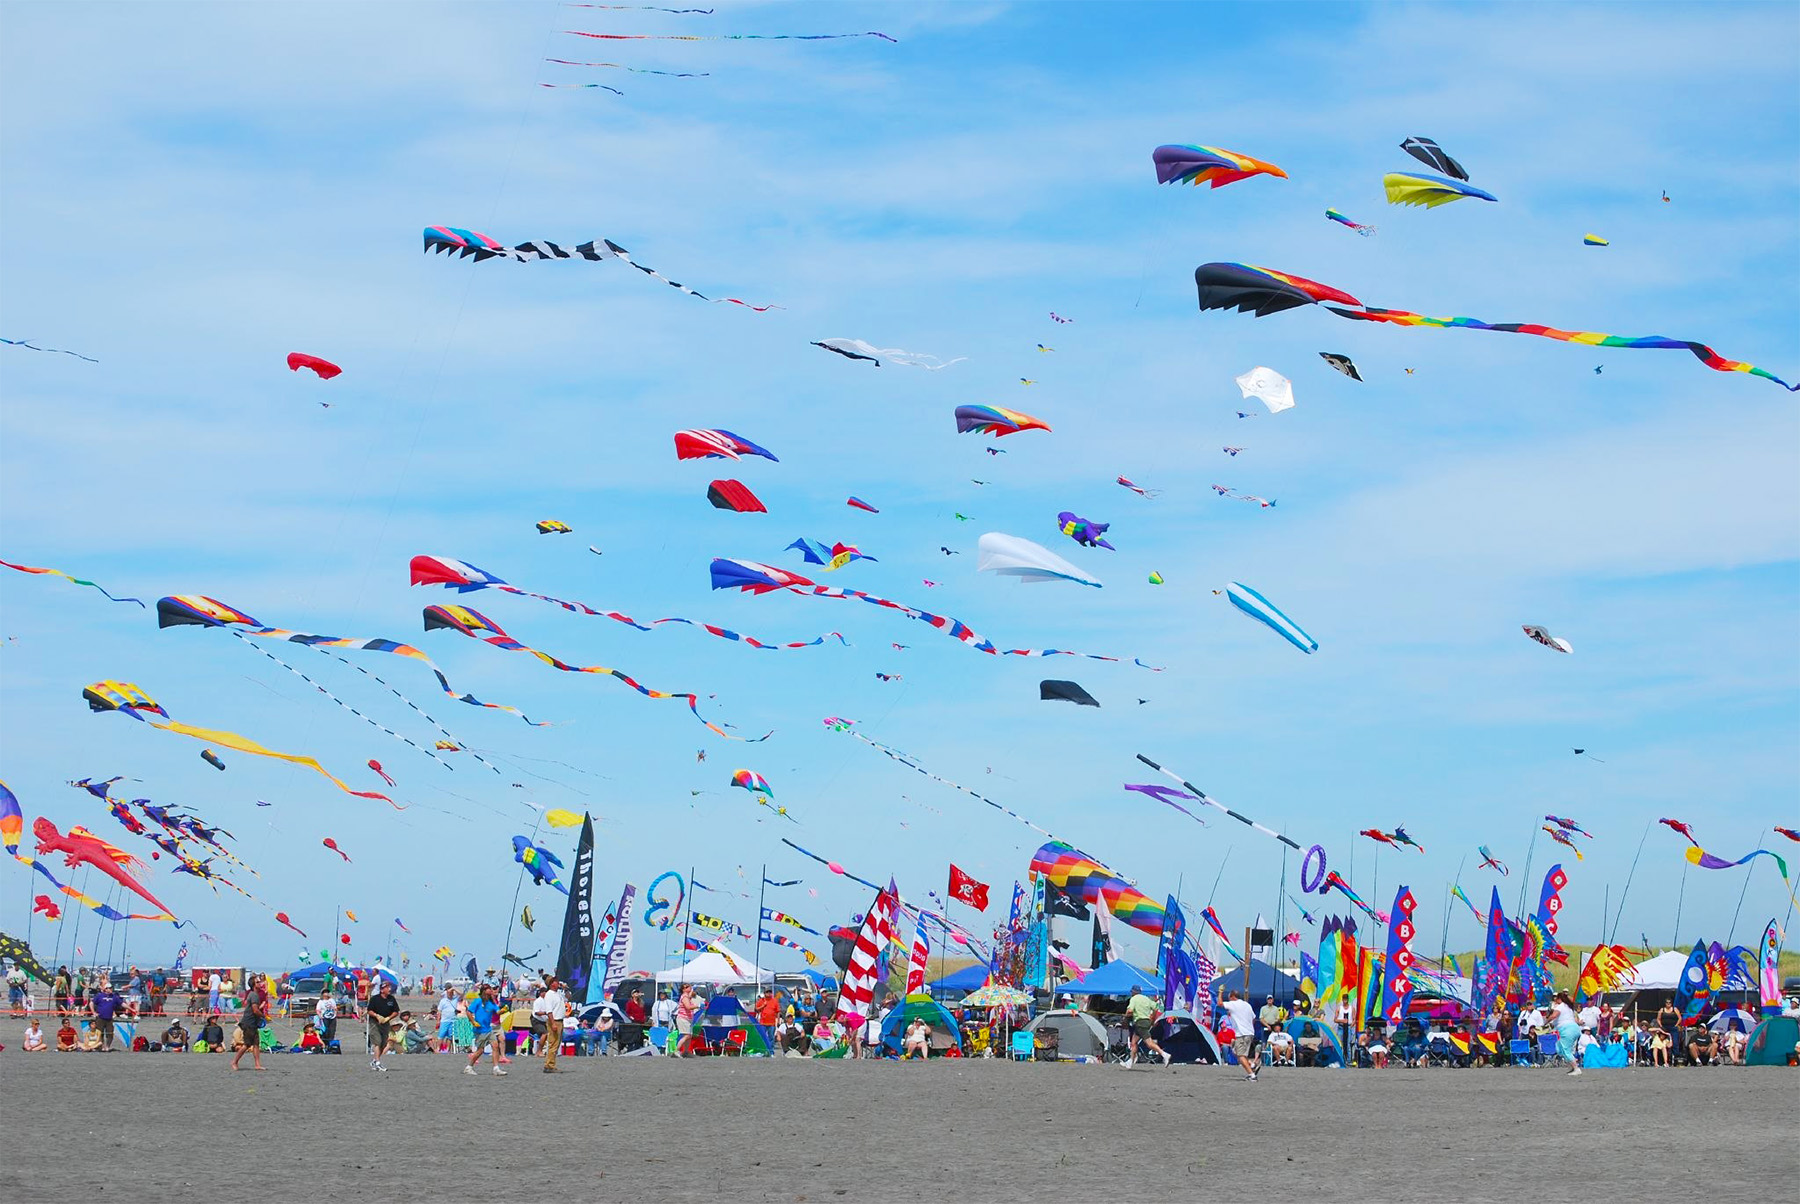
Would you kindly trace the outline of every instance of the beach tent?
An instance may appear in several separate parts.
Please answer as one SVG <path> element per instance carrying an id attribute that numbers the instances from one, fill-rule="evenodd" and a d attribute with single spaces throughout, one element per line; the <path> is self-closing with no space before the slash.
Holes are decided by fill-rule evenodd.
<path id="1" fill-rule="evenodd" d="M 1679 985 L 1681 975 L 1689 956 L 1687 952 L 1671 950 L 1639 963 L 1620 985 L 1635 990 L 1675 990 Z"/>
<path id="2" fill-rule="evenodd" d="M 948 1010 L 927 994 L 908 995 L 903 1004 L 892 1009 L 881 1025 L 881 1046 L 885 1051 L 897 1054 L 902 1052 L 905 1032 L 915 1019 L 923 1019 L 931 1028 L 931 1048 L 933 1052 L 941 1052 L 953 1045 L 960 1047 L 961 1041 L 959 1025 Z"/>
<path id="3" fill-rule="evenodd" d="M 1155 998 L 1160 998 L 1162 993 L 1161 982 L 1126 962 L 1119 959 L 1087 974 L 1082 980 L 1065 983 L 1056 988 L 1059 995 L 1098 995 L 1124 997 L 1129 995 L 1134 986 Z"/>
<path id="4" fill-rule="evenodd" d="M 1800 1044 L 1800 1019 L 1789 1016 L 1771 1016 L 1762 1020 L 1751 1034 L 1746 1050 L 1745 1064 L 1755 1066 L 1786 1066 L 1788 1058 L 1796 1052 L 1796 1046 Z"/>
<path id="5" fill-rule="evenodd" d="M 1098 1019 L 1088 1013 L 1065 1009 L 1057 1009 L 1042 1013 L 1023 1028 L 1036 1039 L 1047 1036 L 1046 1030 L 1056 1032 L 1058 1059 L 1067 1060 L 1079 1057 L 1103 1058 L 1107 1052 L 1108 1042 L 1105 1028 Z"/>
<path id="6" fill-rule="evenodd" d="M 1170 1054 L 1172 1063 L 1221 1064 L 1223 1060 L 1218 1040 L 1214 1034 L 1196 1021 L 1190 1013 L 1177 1010 L 1164 1013 L 1152 1027 L 1152 1037 Z"/>
<path id="7" fill-rule="evenodd" d="M 1296 1060 L 1298 1056 L 1298 1042 L 1304 1037 L 1323 1037 L 1320 1048 L 1322 1052 L 1328 1047 L 1335 1053 L 1338 1067 L 1344 1067 L 1343 1049 L 1337 1027 L 1311 1017 L 1294 1017 L 1285 1024 L 1285 1031 L 1296 1040 Z"/>
<path id="8" fill-rule="evenodd" d="M 989 969 L 985 964 L 977 963 L 952 973 L 930 984 L 931 989 L 934 993 L 955 992 L 972 992 L 983 985 L 989 975 Z"/>
<path id="9" fill-rule="evenodd" d="M 732 986 L 773 983 L 774 972 L 756 967 L 751 959 L 734 954 L 729 962 L 720 953 L 709 949 L 701 953 L 683 966 L 659 972 L 655 976 L 658 984 L 674 984 L 725 985 Z"/>
<path id="10" fill-rule="evenodd" d="M 1253 959 L 1250 965 L 1247 989 L 1245 985 L 1245 971 L 1241 966 L 1231 968 L 1215 978 L 1215 986 L 1221 992 L 1229 990 L 1238 991 L 1251 1001 L 1260 1001 L 1270 994 L 1274 995 L 1278 1003 L 1287 1004 L 1303 995 L 1297 980 L 1260 959 Z"/>

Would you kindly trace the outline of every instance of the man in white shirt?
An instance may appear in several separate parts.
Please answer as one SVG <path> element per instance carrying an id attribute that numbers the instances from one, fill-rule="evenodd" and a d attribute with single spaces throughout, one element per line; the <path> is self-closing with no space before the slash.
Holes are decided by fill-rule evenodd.
<path id="1" fill-rule="evenodd" d="M 317 1023 L 320 1040 L 328 1048 L 335 1038 L 338 1013 L 337 1003 L 333 992 L 328 989 L 320 998 L 315 1008 L 314 1016 Z"/>
<path id="2" fill-rule="evenodd" d="M 1546 1021 L 1543 1013 L 1535 1004 L 1521 1016 L 1521 1021 L 1529 1033 L 1535 1034 L 1545 1029 Z"/>
<path id="3" fill-rule="evenodd" d="M 1600 1010 L 1596 1003 L 1590 1001 L 1587 1006 L 1583 1007 L 1578 1014 L 1578 1025 L 1586 1032 L 1592 1033 L 1598 1030 L 1600 1015 Z"/>
<path id="4" fill-rule="evenodd" d="M 458 1006 L 454 991 L 449 987 L 445 987 L 436 1007 L 438 1023 L 438 1044 L 439 1052 L 444 1052 L 451 1047 L 454 1031 L 454 1022 L 457 1014 Z"/>
<path id="5" fill-rule="evenodd" d="M 677 1005 L 670 991 L 665 987 L 652 1007 L 652 1022 L 655 1027 L 673 1029 L 676 1019 Z"/>
<path id="6" fill-rule="evenodd" d="M 1255 1027 L 1256 1017 L 1248 1002 L 1240 998 L 1236 991 L 1228 992 L 1222 1008 L 1229 1018 L 1229 1022 L 1234 1034 L 1233 1050 L 1241 1066 L 1245 1069 L 1247 1080 L 1255 1080 L 1257 1076 Z"/>
<path id="7" fill-rule="evenodd" d="M 219 974 L 214 971 L 209 974 L 207 982 L 209 997 L 209 1010 L 213 1013 L 221 1012 L 221 995 L 223 983 Z"/>
<path id="8" fill-rule="evenodd" d="M 557 1073 L 556 1061 L 563 1041 L 564 1024 L 569 1011 L 568 998 L 560 982 L 552 974 L 544 977 L 544 989 L 532 1006 L 534 1015 L 541 1013 L 545 1022 L 544 1073 Z"/>

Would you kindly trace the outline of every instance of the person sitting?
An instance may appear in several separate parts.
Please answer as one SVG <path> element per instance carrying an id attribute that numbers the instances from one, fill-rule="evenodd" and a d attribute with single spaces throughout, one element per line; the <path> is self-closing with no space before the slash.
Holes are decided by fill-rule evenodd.
<path id="1" fill-rule="evenodd" d="M 219 1053 L 224 1052 L 225 1042 L 225 1035 L 216 1013 L 206 1016 L 206 1021 L 201 1030 L 199 1039 L 194 1048 L 196 1052 L 206 1052 Z"/>
<path id="2" fill-rule="evenodd" d="M 815 1025 L 812 1034 L 813 1053 L 822 1053 L 832 1048 L 837 1044 L 838 1038 L 835 1022 L 822 1016 Z"/>
<path id="3" fill-rule="evenodd" d="M 1284 1028 L 1274 1028 L 1269 1032 L 1268 1045 L 1271 1056 L 1271 1064 L 1279 1066 L 1292 1066 L 1296 1065 L 1295 1040 Z"/>
<path id="4" fill-rule="evenodd" d="M 922 1058 L 929 1060 L 930 1048 L 930 1028 L 922 1018 L 916 1018 L 907 1030 L 904 1038 L 902 1059 L 910 1059 L 915 1052 Z"/>
<path id="5" fill-rule="evenodd" d="M 1406 1021 L 1400 1037 L 1401 1052 L 1405 1065 L 1409 1067 L 1421 1066 L 1425 1064 L 1429 1048 L 1428 1039 L 1423 1027 L 1417 1017 L 1409 1017 Z"/>
<path id="6" fill-rule="evenodd" d="M 398 1034 L 399 1040 L 396 1046 L 397 1051 L 408 1054 L 429 1052 L 431 1048 L 430 1038 L 418 1026 L 417 1020 L 410 1011 L 402 1011 L 400 1022 L 401 1026 Z"/>
<path id="7" fill-rule="evenodd" d="M 1668 1032 L 1660 1028 L 1651 1030 L 1650 1042 L 1651 1064 L 1665 1067 L 1672 1066 L 1671 1054 L 1672 1048 L 1672 1041 Z"/>
<path id="8" fill-rule="evenodd" d="M 1693 1065 L 1716 1065 L 1716 1055 L 1711 1031 L 1703 1024 L 1696 1024 L 1690 1034 L 1687 1045 L 1690 1061 Z"/>
<path id="9" fill-rule="evenodd" d="M 173 1020 L 169 1026 L 161 1035 L 160 1042 L 165 1052 L 173 1052 L 184 1053 L 188 1051 L 190 1041 L 188 1032 L 178 1018 Z"/>
<path id="10" fill-rule="evenodd" d="M 1748 1038 L 1739 1019 L 1733 1016 L 1728 1022 L 1728 1027 L 1723 1036 L 1722 1048 L 1725 1060 L 1731 1064 L 1744 1065 Z"/>
<path id="11" fill-rule="evenodd" d="M 48 1050 L 48 1045 L 44 1038 L 41 1026 L 37 1019 L 33 1018 L 29 1020 L 23 1036 L 23 1052 L 43 1052 Z"/>
<path id="12" fill-rule="evenodd" d="M 64 1016 L 62 1024 L 57 1033 L 57 1051 L 62 1052 L 75 1051 L 78 1047 L 78 1034 L 70 1018 Z"/>
<path id="13" fill-rule="evenodd" d="M 299 1041 L 291 1050 L 297 1053 L 320 1053 L 324 1051 L 325 1047 L 315 1024 L 309 1021 L 305 1024 Z"/>
<path id="14" fill-rule="evenodd" d="M 778 1045 L 782 1051 L 805 1055 L 811 1052 L 812 1040 L 791 1009 L 783 1023 L 777 1030 L 776 1037 Z"/>
<path id="15" fill-rule="evenodd" d="M 97 1052 L 102 1050 L 103 1046 L 102 1036 L 98 1024 L 88 1028 L 81 1039 L 79 1049 L 84 1052 Z"/>

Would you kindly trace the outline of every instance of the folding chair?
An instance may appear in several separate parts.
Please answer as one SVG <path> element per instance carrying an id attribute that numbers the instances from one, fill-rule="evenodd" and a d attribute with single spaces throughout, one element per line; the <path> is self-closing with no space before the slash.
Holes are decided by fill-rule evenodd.
<path id="1" fill-rule="evenodd" d="M 729 1031 L 724 1041 L 720 1043 L 719 1054 L 729 1056 L 742 1056 L 749 1037 L 747 1029 L 738 1028 Z"/>
<path id="2" fill-rule="evenodd" d="M 1009 1049 L 1011 1059 L 1015 1061 L 1031 1061 L 1035 1052 L 1035 1044 L 1032 1034 L 1022 1030 L 1012 1032 Z"/>
<path id="3" fill-rule="evenodd" d="M 1555 1065 L 1564 1064 L 1564 1060 L 1558 1054 L 1557 1038 L 1555 1034 L 1546 1033 L 1537 1035 L 1537 1045 L 1540 1064 Z"/>
<path id="4" fill-rule="evenodd" d="M 1510 1041 L 1508 1047 L 1514 1066 L 1525 1066 L 1534 1065 L 1536 1061 L 1536 1051 L 1531 1041 L 1523 1038 L 1515 1038 Z"/>

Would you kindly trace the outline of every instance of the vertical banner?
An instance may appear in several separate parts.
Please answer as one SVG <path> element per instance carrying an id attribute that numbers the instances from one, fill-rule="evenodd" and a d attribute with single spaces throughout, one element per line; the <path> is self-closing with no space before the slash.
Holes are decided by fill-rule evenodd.
<path id="1" fill-rule="evenodd" d="M 558 979 L 568 984 L 569 994 L 585 999 L 593 955 L 595 931 L 592 902 L 594 871 L 593 827 L 591 817 L 585 813 L 574 862 L 555 973 Z"/>
<path id="2" fill-rule="evenodd" d="M 1413 964 L 1412 941 L 1415 934 L 1413 917 L 1417 901 L 1407 886 L 1401 886 L 1395 898 L 1390 921 L 1389 936 L 1383 974 L 1381 1012 L 1391 1030 L 1405 1019 L 1413 992 L 1410 970 Z"/>
<path id="3" fill-rule="evenodd" d="M 1157 972 L 1164 984 L 1161 1006 L 1166 1011 L 1177 1007 L 1186 987 L 1184 971 L 1187 967 L 1182 964 L 1186 931 L 1185 917 L 1175 896 L 1171 894 L 1167 897 L 1163 930 L 1158 946 Z"/>
<path id="4" fill-rule="evenodd" d="M 635 885 L 628 884 L 624 887 L 619 907 L 618 919 L 611 946 L 607 956 L 602 992 L 609 993 L 625 980 L 630 955 L 633 932 L 631 912 L 635 894 Z"/>

